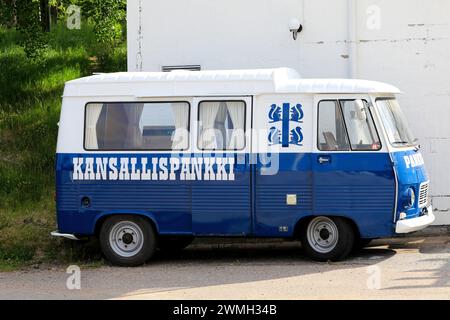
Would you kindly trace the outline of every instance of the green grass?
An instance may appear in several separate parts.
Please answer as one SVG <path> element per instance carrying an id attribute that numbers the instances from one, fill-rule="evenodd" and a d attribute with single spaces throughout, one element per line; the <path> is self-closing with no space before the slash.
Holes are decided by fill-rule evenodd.
<path id="1" fill-rule="evenodd" d="M 0 272 L 9 272 L 14 271 L 23 266 L 23 263 L 18 262 L 14 261 L 6 260 L 0 260 Z"/>
<path id="2" fill-rule="evenodd" d="M 14 31 L 0 28 L 0 271 L 13 269 L 19 266 L 48 261 L 64 261 L 71 260 L 91 262 L 100 259 L 96 251 L 82 246 L 51 238 L 48 233 L 56 228 L 54 195 L 54 165 L 57 133 L 61 100 L 65 81 L 99 72 L 126 71 L 126 49 L 124 41 L 111 50 L 97 43 L 91 28 L 85 24 L 82 30 L 69 30 L 60 25 L 49 34 L 49 45 L 40 59 L 33 61 L 26 58 L 23 49 L 17 45 L 21 35 Z"/>

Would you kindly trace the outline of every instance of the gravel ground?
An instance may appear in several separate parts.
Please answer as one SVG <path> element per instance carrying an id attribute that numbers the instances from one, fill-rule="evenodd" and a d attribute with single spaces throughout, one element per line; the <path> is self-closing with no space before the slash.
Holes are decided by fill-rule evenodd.
<path id="1" fill-rule="evenodd" d="M 81 269 L 81 290 L 68 290 L 66 284 L 69 275 L 66 271 L 66 266 L 42 266 L 38 269 L 30 269 L 14 272 L 0 273 L 0 299 L 431 299 L 450 299 L 450 236 L 435 236 L 376 240 L 368 247 L 354 254 L 345 261 L 337 263 L 319 263 L 308 260 L 297 243 L 258 243 L 254 241 L 243 244 L 233 243 L 225 244 L 197 243 L 180 253 L 159 253 L 154 261 L 146 266 L 135 268 L 104 267 Z"/>

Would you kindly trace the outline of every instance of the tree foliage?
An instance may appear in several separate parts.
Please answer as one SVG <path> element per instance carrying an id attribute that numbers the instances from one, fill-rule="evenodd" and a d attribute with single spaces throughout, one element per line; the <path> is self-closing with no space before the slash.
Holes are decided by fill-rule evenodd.
<path id="1" fill-rule="evenodd" d="M 57 15 L 57 19 L 64 22 L 67 18 L 66 13 L 66 9 L 71 5 L 76 5 L 80 7 L 82 18 L 92 24 L 97 41 L 104 46 L 101 48 L 108 48 L 113 47 L 122 40 L 125 26 L 126 10 L 126 0 L 0 0 L 0 25 L 10 28 L 15 28 L 21 33 L 22 37 L 21 43 L 28 58 L 36 59 L 45 50 L 47 43 L 46 31 L 48 31 L 47 23 L 50 19 L 50 12 L 42 12 L 48 10 Z"/>
<path id="2" fill-rule="evenodd" d="M 21 42 L 27 57 L 34 59 L 38 58 L 45 48 L 47 44 L 47 37 L 42 28 L 40 10 L 40 0 L 15 0 L 15 8 L 13 8 L 16 16 L 16 27 L 22 35 Z"/>
<path id="3" fill-rule="evenodd" d="M 16 21 L 15 4 L 16 0 L 0 0 L 0 24 L 9 28 L 15 25 Z"/>
<path id="4" fill-rule="evenodd" d="M 79 0 L 79 4 L 81 8 L 82 14 L 90 20 L 94 26 L 94 31 L 99 42 L 113 43 L 121 39 L 123 26 L 126 16 L 126 0 Z"/>

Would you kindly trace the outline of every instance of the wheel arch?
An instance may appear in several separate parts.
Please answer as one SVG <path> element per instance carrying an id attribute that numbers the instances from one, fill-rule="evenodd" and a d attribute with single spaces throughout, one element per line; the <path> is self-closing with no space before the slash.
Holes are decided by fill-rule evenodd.
<path id="1" fill-rule="evenodd" d="M 111 212 L 106 212 L 99 214 L 96 218 L 94 222 L 94 227 L 93 234 L 98 237 L 102 225 L 109 217 L 121 215 L 124 216 L 137 216 L 142 217 L 150 223 L 156 234 L 159 234 L 159 228 L 155 218 L 153 214 L 146 212 L 121 211 L 115 211 Z"/>
<path id="2" fill-rule="evenodd" d="M 334 217 L 343 219 L 349 223 L 353 230 L 356 238 L 360 238 L 361 234 L 358 226 L 355 221 L 351 218 L 346 216 L 340 215 L 317 214 L 315 215 L 309 215 L 302 217 L 298 219 L 295 225 L 293 234 L 294 238 L 299 239 L 301 233 L 309 222 L 314 218 L 321 216 L 332 218 Z"/>

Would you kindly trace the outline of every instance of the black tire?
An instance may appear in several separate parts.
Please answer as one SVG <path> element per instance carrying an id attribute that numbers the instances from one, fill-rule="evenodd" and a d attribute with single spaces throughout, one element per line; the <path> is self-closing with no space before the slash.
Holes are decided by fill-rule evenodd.
<path id="1" fill-rule="evenodd" d="M 150 222 L 143 218 L 138 216 L 118 215 L 107 218 L 101 226 L 100 235 L 100 243 L 102 251 L 107 260 L 111 262 L 113 265 L 129 267 L 135 267 L 143 264 L 151 258 L 155 252 L 157 246 L 156 235 L 154 230 Z M 126 246 L 136 249 L 127 252 Z M 116 241 L 111 240 L 116 238 Z"/>
<path id="2" fill-rule="evenodd" d="M 191 244 L 194 238 L 190 236 L 181 236 L 177 237 L 169 236 L 160 236 L 158 246 L 160 250 L 165 251 L 179 251 L 184 249 Z"/>
<path id="3" fill-rule="evenodd" d="M 349 222 L 342 218 L 338 217 L 316 217 L 308 221 L 301 230 L 301 235 L 300 235 L 302 246 L 307 256 L 317 261 L 340 261 L 345 259 L 352 250 L 355 238 L 355 233 Z M 324 243 L 324 247 L 321 247 L 319 242 L 326 241 L 333 236 L 338 238 L 332 238 L 334 245 Z M 326 229 L 325 227 L 328 223 L 331 230 Z M 314 242 L 315 236 L 313 235 L 317 235 L 317 241 Z M 311 245 L 312 241 L 315 245 Z M 310 236 L 307 235 L 309 231 Z"/>

